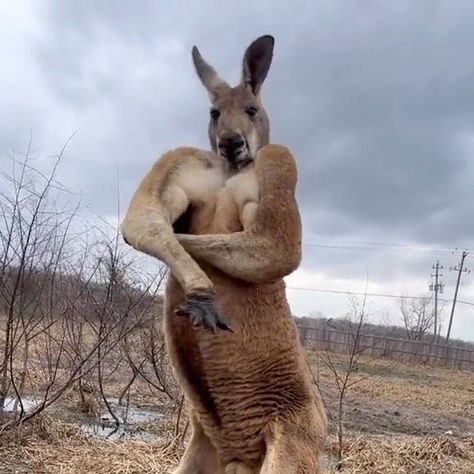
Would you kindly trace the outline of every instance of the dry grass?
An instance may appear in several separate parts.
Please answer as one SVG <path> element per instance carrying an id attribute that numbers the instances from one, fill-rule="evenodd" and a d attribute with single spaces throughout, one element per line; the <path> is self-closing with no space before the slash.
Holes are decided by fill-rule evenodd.
<path id="1" fill-rule="evenodd" d="M 386 400 L 394 400 L 400 403 L 406 403 L 445 411 L 452 414 L 474 418 L 474 373 L 440 368 L 435 369 L 424 366 L 415 366 L 411 367 L 411 377 L 378 377 L 364 380 L 357 388 L 359 394 Z"/>
<path id="2" fill-rule="evenodd" d="M 414 407 L 435 409 L 448 414 L 474 419 L 474 372 L 436 367 L 432 367 L 414 363 L 410 364 L 384 359 L 374 359 L 362 355 L 358 365 L 359 370 L 352 375 L 352 380 L 356 382 L 350 390 L 350 396 L 357 398 L 369 398 L 383 403 L 392 402 L 402 405 L 409 405 Z M 331 375 L 327 368 L 320 361 L 318 352 L 313 351 L 309 353 L 312 365 L 319 373 L 319 379 L 322 386 L 329 392 L 334 388 Z M 345 359 L 343 355 L 332 355 L 333 359 L 343 364 Z"/>
<path id="3" fill-rule="evenodd" d="M 169 473 L 177 463 L 183 448 L 180 442 L 170 437 L 160 442 L 152 443 L 132 440 L 117 442 L 102 440 L 82 433 L 73 426 L 48 417 L 43 417 L 31 425 L 20 429 L 14 434 L 3 435 L 0 439 L 0 458 L 4 462 L 0 467 L 0 473 L 69 474 L 162 474 Z M 474 470 L 474 441 L 470 439 L 455 439 L 447 436 L 433 437 L 418 437 L 399 436 L 395 437 L 358 437 L 349 439 L 345 451 L 345 464 L 343 470 L 328 469 L 327 474 L 341 472 L 352 474 L 472 474 Z M 329 456 L 336 446 L 330 442 L 328 448 Z"/>
<path id="4" fill-rule="evenodd" d="M 348 441 L 345 451 L 345 461 L 343 471 L 329 470 L 330 473 L 342 472 L 350 474 L 472 474 L 474 470 L 474 439 L 454 439 L 445 436 L 435 437 L 418 437 L 398 436 L 396 437 L 375 437 L 353 438 Z"/>
<path id="5" fill-rule="evenodd" d="M 428 367 L 421 365 L 405 365 L 389 361 L 361 359 L 356 377 L 361 379 L 350 391 L 347 421 L 348 429 L 344 452 L 345 460 L 343 469 L 337 472 L 334 467 L 335 441 L 331 438 L 328 443 L 328 466 L 326 474 L 437 474 L 474 474 L 474 422 L 473 418 L 474 400 L 474 373 Z M 170 419 L 160 421 L 153 431 L 161 435 L 160 441 L 148 442 L 137 440 L 109 441 L 83 433 L 78 426 L 51 416 L 40 417 L 12 432 L 0 434 L 0 474 L 26 473 L 31 474 L 99 474 L 170 473 L 184 450 L 182 442 L 173 438 L 175 427 L 169 410 Z M 317 354 L 313 352 L 310 356 L 329 405 L 333 404 L 333 390 L 329 374 L 317 361 Z M 416 418 L 424 420 L 423 431 L 419 431 Z M 115 393 L 114 384 L 110 384 L 106 391 Z M 443 434 L 457 426 L 451 437 Z M 394 416 L 395 409 L 401 413 Z"/>
<path id="6" fill-rule="evenodd" d="M 75 426 L 49 417 L 41 417 L 28 427 L 22 427 L 13 434 L 0 436 L 0 473 L 8 473 L 21 472 L 39 474 L 139 474 L 145 473 L 156 474 L 164 474 L 176 465 L 183 448 L 180 440 L 169 436 L 158 442 L 146 442 L 138 440 L 128 440 L 113 442 L 85 434 Z"/>

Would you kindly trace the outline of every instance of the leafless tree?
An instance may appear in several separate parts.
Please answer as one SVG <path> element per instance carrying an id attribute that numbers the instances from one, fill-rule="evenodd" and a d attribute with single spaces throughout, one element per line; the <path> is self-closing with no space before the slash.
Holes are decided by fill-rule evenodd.
<path id="1" fill-rule="evenodd" d="M 350 299 L 351 310 L 346 319 L 346 324 L 348 331 L 348 340 L 345 346 L 346 350 L 343 358 L 328 351 L 324 351 L 321 356 L 321 360 L 331 374 L 337 389 L 337 410 L 335 418 L 336 422 L 337 449 L 338 465 L 342 466 L 343 459 L 344 431 L 345 400 L 348 390 L 358 381 L 353 379 L 353 375 L 357 370 L 359 360 L 365 349 L 361 344 L 361 337 L 364 331 L 364 325 L 367 319 L 366 308 L 367 303 L 365 295 L 361 303 L 355 299 Z"/>
<path id="2" fill-rule="evenodd" d="M 404 298 L 399 301 L 399 305 L 403 320 L 404 325 L 408 339 L 416 341 L 422 340 L 423 336 L 424 336 L 434 329 L 435 315 L 433 301 L 431 297 L 425 298 L 416 298 L 408 300 Z"/>
<path id="3" fill-rule="evenodd" d="M 136 354 L 130 349 L 126 355 L 122 348 L 127 341 L 137 337 L 145 324 L 150 324 L 150 310 L 156 307 L 157 293 L 163 280 L 164 272 L 149 274 L 135 264 L 120 246 L 117 229 L 96 229 L 94 236 L 89 226 L 83 227 L 76 221 L 80 202 L 70 203 L 70 194 L 56 181 L 56 174 L 65 150 L 57 156 L 49 173 L 44 174 L 33 167 L 31 152 L 29 147 L 24 157 L 12 156 L 12 173 L 3 176 L 0 200 L 0 411 L 4 408 L 7 400 L 14 400 L 14 417 L 2 426 L 0 430 L 8 429 L 36 416 L 58 400 L 73 386 L 78 386 L 81 396 L 84 391 L 84 383 L 97 385 L 100 397 L 112 416 L 119 422 L 108 400 L 105 383 Z M 37 406 L 27 408 L 23 402 L 26 390 L 34 391 Z M 157 362 L 155 366 L 157 380 L 163 381 L 166 376 Z M 141 361 L 136 368 L 139 374 L 146 373 Z M 154 360 L 159 360 L 159 350 L 153 345 Z M 164 382 L 157 386 L 169 392 L 169 387 Z M 131 384 L 126 380 L 124 389 L 129 390 Z"/>
<path id="4" fill-rule="evenodd" d="M 77 206 L 72 209 L 59 209 L 49 199 L 52 190 L 58 188 L 55 179 L 57 169 L 64 152 L 64 148 L 54 162 L 50 175 L 44 175 L 31 166 L 31 147 L 29 146 L 22 160 L 18 161 L 16 156 L 11 157 L 12 171 L 10 175 L 3 175 L 4 186 L 0 196 L 0 240 L 1 244 L 0 265 L 0 308 L 5 315 L 4 322 L 5 340 L 0 361 L 0 410 L 4 405 L 8 392 L 12 389 L 23 414 L 24 409 L 21 399 L 21 393 L 24 388 L 32 341 L 40 335 L 49 331 L 54 323 L 53 314 L 59 313 L 55 311 L 54 284 L 60 266 L 68 236 L 69 228 L 77 210 Z M 21 359 L 21 367 L 19 378 L 17 365 Z"/>
<path id="5" fill-rule="evenodd" d="M 359 365 L 363 356 L 363 363 L 367 366 L 377 359 L 369 354 L 372 348 L 369 342 L 373 326 L 368 323 L 368 317 L 367 290 L 364 295 L 361 299 L 353 297 L 349 299 L 350 309 L 344 320 L 328 320 L 329 327 L 334 323 L 336 330 L 345 337 L 343 344 L 337 346 L 337 352 L 331 352 L 331 346 L 318 353 L 322 363 L 328 370 L 334 383 L 337 395 L 336 406 L 333 412 L 329 411 L 329 416 L 336 426 L 337 448 L 337 469 L 342 468 L 344 457 L 344 443 L 345 425 L 344 421 L 348 394 L 356 384 L 381 374 L 386 368 L 376 367 L 374 363 L 370 370 L 363 374 L 359 373 Z M 325 406 L 329 406 L 328 400 L 324 400 Z"/>

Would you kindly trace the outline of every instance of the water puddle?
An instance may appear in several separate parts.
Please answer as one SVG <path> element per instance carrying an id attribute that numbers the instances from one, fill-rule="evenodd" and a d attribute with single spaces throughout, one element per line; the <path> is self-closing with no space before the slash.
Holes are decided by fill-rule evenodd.
<path id="1" fill-rule="evenodd" d="M 108 402 L 121 424 L 117 426 L 115 421 L 108 411 L 104 411 L 100 417 L 100 419 L 88 418 L 81 424 L 81 429 L 88 433 L 111 440 L 137 438 L 150 441 L 159 438 L 145 429 L 138 429 L 137 425 L 154 421 L 162 418 L 163 414 L 155 410 L 151 409 L 143 408 L 132 405 L 126 406 L 119 404 L 118 398 L 109 398 Z"/>
<path id="2" fill-rule="evenodd" d="M 163 417 L 163 414 L 155 409 L 144 408 L 133 405 L 120 405 L 118 398 L 111 398 L 107 401 L 120 422 L 117 427 L 116 421 L 107 410 L 103 410 L 99 419 L 88 417 L 83 418 L 80 422 L 80 426 L 83 431 L 90 434 L 111 440 L 128 439 L 140 439 L 148 441 L 156 440 L 160 437 L 149 431 L 144 427 L 140 428 L 139 425 L 158 420 Z M 6 397 L 3 411 L 11 413 L 19 413 L 21 410 L 20 405 L 15 397 Z M 24 411 L 30 411 L 37 407 L 42 401 L 40 398 L 29 396 L 23 396 L 22 401 Z"/>
<path id="3" fill-rule="evenodd" d="M 154 421 L 162 417 L 162 413 L 155 411 L 157 410 L 139 407 L 130 404 L 128 407 L 125 405 L 120 405 L 118 398 L 109 398 L 107 400 L 112 409 L 112 410 L 122 423 L 134 424 L 143 423 Z M 105 410 L 100 419 L 106 422 L 113 422 L 115 421 L 111 415 Z"/>
<path id="4" fill-rule="evenodd" d="M 133 425 L 127 424 L 122 424 L 118 426 L 114 425 L 110 425 L 99 420 L 90 419 L 81 423 L 81 429 L 85 432 L 89 434 L 110 440 L 133 439 L 138 439 L 146 441 L 154 441 L 160 438 L 159 436 L 146 430 L 138 430 Z"/>
<path id="5" fill-rule="evenodd" d="M 21 411 L 21 406 L 16 397 L 6 397 L 3 409 L 4 412 L 13 413 L 13 412 L 18 413 Z M 42 401 L 41 399 L 33 397 L 24 396 L 22 399 L 23 409 L 26 413 L 26 411 L 30 411 L 37 407 Z"/>

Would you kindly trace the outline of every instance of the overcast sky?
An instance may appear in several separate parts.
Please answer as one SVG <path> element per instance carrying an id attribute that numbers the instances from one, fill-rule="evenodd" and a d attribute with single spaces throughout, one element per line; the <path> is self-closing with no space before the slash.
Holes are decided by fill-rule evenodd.
<path id="1" fill-rule="evenodd" d="M 116 210 L 116 183 L 119 176 L 123 210 L 140 179 L 158 155 L 169 148 L 185 144 L 207 147 L 208 99 L 193 70 L 190 52 L 194 43 L 228 82 L 238 82 L 243 49 L 256 37 L 268 33 L 276 37 L 274 61 L 262 93 L 272 122 L 272 141 L 286 144 L 295 153 L 299 168 L 298 196 L 304 224 L 304 257 L 301 269 L 288 278 L 288 295 L 295 315 L 321 312 L 329 316 L 342 315 L 347 307 L 347 296 L 292 288 L 364 292 L 367 272 L 369 293 L 422 296 L 428 294 L 431 270 L 438 257 L 444 266 L 445 299 L 452 299 L 456 274 L 448 269 L 460 260 L 455 248 L 474 248 L 474 2 L 467 0 L 305 2 L 271 1 L 227 2 L 99 1 L 40 1 L 0 0 L 0 168 L 11 150 L 23 151 L 31 133 L 39 166 L 47 166 L 50 154 L 57 152 L 74 131 L 59 178 L 69 188 L 82 193 L 91 211 L 113 221 Z M 474 306 L 459 304 L 454 325 L 453 335 L 474 341 Z M 398 322 L 397 300 L 378 296 L 369 297 L 373 320 L 384 319 L 389 312 L 393 323 Z M 463 275 L 460 300 L 474 303 L 474 273 Z M 468 257 L 465 264 L 474 269 L 474 258 Z"/>

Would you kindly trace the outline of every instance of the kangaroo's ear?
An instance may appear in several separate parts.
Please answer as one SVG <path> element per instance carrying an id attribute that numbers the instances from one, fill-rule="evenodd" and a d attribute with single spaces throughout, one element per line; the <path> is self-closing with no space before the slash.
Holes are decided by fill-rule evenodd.
<path id="1" fill-rule="evenodd" d="M 274 39 L 271 35 L 266 35 L 258 38 L 250 44 L 245 53 L 243 61 L 242 84 L 250 88 L 255 95 L 258 95 L 269 70 L 272 61 L 274 44 Z"/>
<path id="2" fill-rule="evenodd" d="M 194 65 L 198 76 L 202 83 L 208 91 L 212 99 L 215 94 L 217 89 L 221 86 L 226 84 L 218 75 L 214 68 L 211 66 L 204 60 L 196 46 L 194 46 L 192 50 L 192 56 Z"/>

